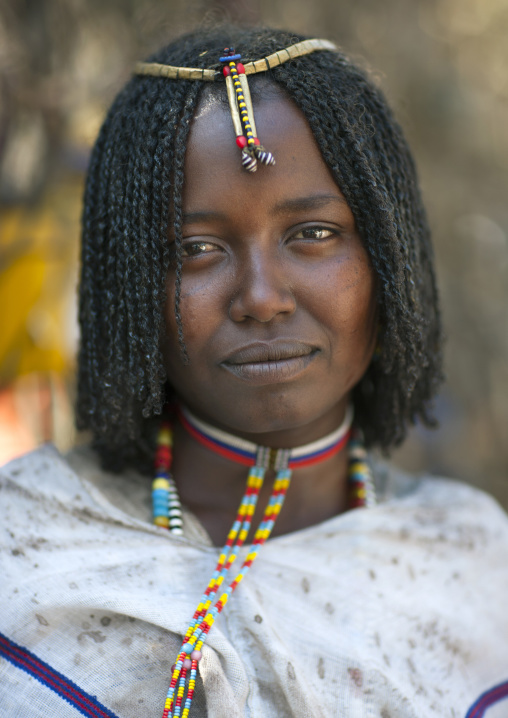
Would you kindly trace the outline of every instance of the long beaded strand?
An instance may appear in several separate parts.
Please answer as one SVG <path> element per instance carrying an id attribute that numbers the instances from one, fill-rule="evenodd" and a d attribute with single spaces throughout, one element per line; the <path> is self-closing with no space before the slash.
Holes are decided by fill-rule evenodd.
<path id="1" fill-rule="evenodd" d="M 283 504 L 291 479 L 291 466 L 308 465 L 327 458 L 341 448 L 348 438 L 349 460 L 348 476 L 350 508 L 375 504 L 375 494 L 369 465 L 359 432 L 350 433 L 349 427 L 353 415 L 348 411 L 343 427 L 329 437 L 310 445 L 295 450 L 276 450 L 256 446 L 255 459 L 252 455 L 251 444 L 206 425 L 187 412 L 179 414 L 181 423 L 196 439 L 213 450 L 238 462 L 251 465 L 243 498 L 211 578 L 202 596 L 183 639 L 181 648 L 172 670 L 172 676 L 165 702 L 162 718 L 188 718 L 196 686 L 197 668 L 208 633 L 229 599 L 252 565 L 261 547 L 270 536 Z M 153 490 L 154 522 L 177 535 L 182 535 L 182 518 L 181 507 L 176 487 L 171 476 L 172 446 L 172 433 L 170 424 L 163 421 L 158 437 L 155 465 L 156 469 Z M 267 467 L 277 470 L 270 498 L 251 545 L 237 575 L 216 601 L 217 595 L 248 535 Z M 293 451 L 296 456 L 290 461 Z"/>

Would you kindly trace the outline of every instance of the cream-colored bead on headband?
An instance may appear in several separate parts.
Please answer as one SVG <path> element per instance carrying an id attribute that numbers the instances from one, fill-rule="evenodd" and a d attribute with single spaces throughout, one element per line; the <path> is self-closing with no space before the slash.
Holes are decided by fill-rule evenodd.
<path id="1" fill-rule="evenodd" d="M 241 55 L 232 48 L 225 48 L 224 55 L 219 59 L 223 65 L 222 72 L 218 70 L 180 67 L 156 63 L 138 62 L 135 67 L 134 74 L 182 80 L 216 81 L 224 75 L 233 125 L 236 135 L 236 142 L 242 153 L 242 166 L 250 172 L 256 171 L 258 162 L 272 166 L 275 162 L 274 156 L 262 146 L 257 136 L 251 97 L 247 79 L 247 75 L 263 72 L 276 67 L 290 60 L 321 50 L 336 51 L 337 47 L 330 41 L 319 39 L 310 39 L 298 43 L 276 52 L 262 59 L 244 64 L 240 63 Z"/>

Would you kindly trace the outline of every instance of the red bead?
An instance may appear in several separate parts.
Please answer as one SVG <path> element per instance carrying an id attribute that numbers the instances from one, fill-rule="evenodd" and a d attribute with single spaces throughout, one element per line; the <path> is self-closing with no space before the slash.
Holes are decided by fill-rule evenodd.
<path id="1" fill-rule="evenodd" d="M 226 77 L 230 75 L 230 68 L 226 66 L 224 66 L 223 69 L 223 75 Z"/>
<path id="2" fill-rule="evenodd" d="M 236 67 L 237 69 L 238 74 L 245 74 L 245 69 L 242 63 L 237 63 Z"/>
<path id="3" fill-rule="evenodd" d="M 260 145 L 260 140 L 258 138 L 254 138 L 254 144 L 256 145 Z"/>
<path id="4" fill-rule="evenodd" d="M 242 149 L 247 146 L 247 139 L 245 136 L 241 135 L 236 137 L 236 143 L 239 148 Z"/>

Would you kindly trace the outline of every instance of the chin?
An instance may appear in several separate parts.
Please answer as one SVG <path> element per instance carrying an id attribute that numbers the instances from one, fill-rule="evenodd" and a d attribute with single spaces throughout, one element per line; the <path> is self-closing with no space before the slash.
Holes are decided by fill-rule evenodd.
<path id="1" fill-rule="evenodd" d="M 283 448 L 285 436 L 291 434 L 297 437 L 297 445 L 307 443 L 332 431 L 342 422 L 348 397 L 332 403 L 323 399 L 323 402 L 308 401 L 309 397 L 304 397 L 301 392 L 295 397 L 287 396 L 287 392 L 277 392 L 256 401 L 246 402 L 238 409 L 232 410 L 225 421 L 220 422 L 228 431 L 249 437 L 256 441 L 255 437 L 266 436 L 264 440 L 256 442 Z M 275 436 L 280 435 L 282 443 L 278 442 Z M 273 439 L 269 439 L 270 435 L 274 435 Z"/>

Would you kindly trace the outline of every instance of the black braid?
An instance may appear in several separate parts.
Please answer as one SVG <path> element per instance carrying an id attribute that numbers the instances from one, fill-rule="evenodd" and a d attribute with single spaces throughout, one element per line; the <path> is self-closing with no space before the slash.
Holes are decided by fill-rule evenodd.
<path id="1" fill-rule="evenodd" d="M 181 250 L 183 169 L 190 126 L 205 82 L 134 76 L 113 104 L 93 151 L 85 194 L 80 304 L 81 342 L 79 357 L 77 418 L 79 428 L 90 428 L 105 463 L 118 470 L 128 461 L 148 471 L 153 439 L 153 418 L 161 412 L 168 391 L 162 354 L 167 273 L 169 265 L 168 228 L 171 223 L 176 251 L 175 317 L 182 356 L 187 360 L 181 314 Z M 249 80 L 254 94 L 262 77 L 280 86 L 306 116 L 324 159 L 347 200 L 376 274 L 380 323 L 380 351 L 354 392 L 356 419 L 363 429 L 368 443 L 387 449 L 403 440 L 409 425 L 419 418 L 426 424 L 433 423 L 427 410 L 441 380 L 441 328 L 429 230 L 419 192 L 414 164 L 401 130 L 393 118 L 383 96 L 363 71 L 351 63 L 343 54 L 323 51 L 291 61 Z M 245 61 L 256 60 L 305 38 L 280 31 L 224 27 L 186 35 L 152 57 L 151 61 L 187 67 L 219 68 L 218 59 L 225 46 L 237 46 Z M 224 83 L 211 84 L 211 91 L 225 95 Z"/>
<path id="2" fill-rule="evenodd" d="M 174 187 L 173 196 L 173 226 L 176 249 L 176 267 L 175 298 L 174 302 L 178 336 L 178 339 L 184 362 L 188 363 L 188 357 L 185 345 L 180 309 L 182 269 L 182 230 L 183 224 L 182 193 L 184 178 L 184 164 L 186 148 L 186 143 L 190 130 L 191 121 L 195 112 L 201 88 L 197 82 L 191 82 L 188 95 L 175 140 L 175 154 L 173 166 Z"/>

